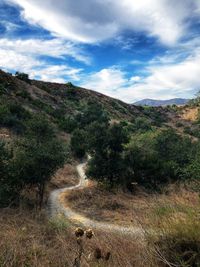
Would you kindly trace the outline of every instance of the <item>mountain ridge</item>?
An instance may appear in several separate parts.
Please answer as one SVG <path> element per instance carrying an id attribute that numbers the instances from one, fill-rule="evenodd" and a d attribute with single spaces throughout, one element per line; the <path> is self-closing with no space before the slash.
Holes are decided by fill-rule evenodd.
<path id="1" fill-rule="evenodd" d="M 190 101 L 190 99 L 180 98 L 174 98 L 165 100 L 161 100 L 151 99 L 145 98 L 147 99 L 143 99 L 139 101 L 134 102 L 133 105 L 140 106 L 154 106 L 154 107 L 158 106 L 162 106 L 173 105 L 173 104 L 178 105 L 183 105 L 188 104 L 186 103 Z"/>

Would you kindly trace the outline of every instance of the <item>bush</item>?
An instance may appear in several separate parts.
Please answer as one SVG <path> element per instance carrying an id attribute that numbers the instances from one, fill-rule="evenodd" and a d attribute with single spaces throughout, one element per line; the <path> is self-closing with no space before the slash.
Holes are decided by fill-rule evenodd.
<path id="1" fill-rule="evenodd" d="M 134 122 L 135 130 L 138 131 L 138 130 L 142 132 L 145 132 L 151 129 L 151 123 L 146 118 L 140 117 L 138 118 L 136 118 Z"/>
<path id="2" fill-rule="evenodd" d="M 179 128 L 182 127 L 183 127 L 183 123 L 182 122 L 178 122 L 174 125 L 177 125 L 175 126 Z"/>
<path id="3" fill-rule="evenodd" d="M 26 120 L 30 118 L 31 116 L 29 112 L 25 110 L 22 106 L 17 103 L 13 101 L 9 101 L 3 100 L 5 101 L 0 102 L 0 125 L 12 128 L 14 130 L 18 133 L 19 133 L 23 132 L 25 128 Z"/>
<path id="4" fill-rule="evenodd" d="M 31 100 L 31 96 L 29 92 L 25 90 L 21 90 L 17 92 L 16 95 L 21 97 L 25 99 Z"/>
<path id="5" fill-rule="evenodd" d="M 43 84 L 41 87 L 41 89 L 47 92 L 47 93 L 51 93 L 51 89 L 47 86 L 49 85 Z"/>
<path id="6" fill-rule="evenodd" d="M 70 116 L 66 116 L 68 117 L 65 117 L 59 121 L 59 126 L 60 128 L 68 133 L 72 133 L 76 128 L 78 123 L 77 122 L 74 118 L 75 117 Z"/>
<path id="7" fill-rule="evenodd" d="M 73 133 L 73 134 L 71 138 L 71 149 L 75 156 L 79 158 L 81 158 L 85 155 L 86 151 L 87 142 L 86 133 L 84 130 L 76 129 Z"/>
<path id="8" fill-rule="evenodd" d="M 2 84 L 0 84 L 0 95 L 4 95 L 2 94 L 6 93 L 6 89 L 4 85 Z"/>
<path id="9" fill-rule="evenodd" d="M 25 73 L 17 72 L 16 71 L 15 75 L 17 78 L 28 83 L 30 83 L 29 75 Z"/>
<path id="10" fill-rule="evenodd" d="M 164 184 L 168 183 L 172 181 L 176 181 L 182 178 L 184 174 L 184 169 L 190 162 L 194 154 L 195 147 L 189 138 L 185 138 L 178 135 L 175 131 L 171 130 L 167 130 L 160 132 L 148 132 L 134 137 L 129 145 L 126 150 L 127 163 L 129 167 L 133 170 L 134 174 L 134 182 L 136 182 L 140 185 L 153 189 L 153 190 L 158 189 Z"/>
<path id="11" fill-rule="evenodd" d="M 131 178 L 131 174 L 128 167 L 127 163 L 124 158 L 123 152 L 124 148 L 124 145 L 128 143 L 128 136 L 122 125 L 118 124 L 114 124 L 112 125 L 96 122 L 90 125 L 88 136 L 88 149 L 90 154 L 92 158 L 89 162 L 88 166 L 87 175 L 93 179 L 112 187 L 121 185 L 122 186 L 126 186 L 129 182 Z"/>
<path id="12" fill-rule="evenodd" d="M 88 102 L 86 107 L 83 110 L 83 112 L 78 114 L 75 118 L 78 123 L 80 128 L 84 128 L 88 127 L 91 123 L 95 122 L 104 123 L 108 123 L 109 119 L 108 115 L 103 108 L 103 106 L 92 101 Z"/>
<path id="13" fill-rule="evenodd" d="M 14 169 L 14 164 L 13 166 L 14 158 L 14 151 L 15 147 L 13 144 L 9 144 L 9 145 L 1 141 L 0 142 L 0 207 L 4 207 L 12 203 L 12 204 L 16 204 L 18 202 L 20 194 L 21 188 L 22 190 L 22 185 L 21 181 L 17 175 L 18 171 Z"/>
<path id="14" fill-rule="evenodd" d="M 31 101 L 33 105 L 41 109 L 45 106 L 45 103 L 38 99 L 32 99 L 32 101 Z"/>
<path id="15" fill-rule="evenodd" d="M 77 100 L 77 92 L 75 87 L 70 85 L 68 85 L 66 91 L 66 95 L 69 100 L 73 100 L 73 101 Z"/>
<path id="16" fill-rule="evenodd" d="M 57 139 L 52 126 L 44 117 L 39 115 L 35 115 L 27 124 L 27 129 L 24 137 L 18 142 L 17 147 L 15 151 L 14 164 L 14 169 L 16 172 L 16 176 L 21 180 L 23 185 L 36 186 L 38 194 L 38 204 L 41 206 L 43 202 L 43 198 L 47 181 L 49 181 L 54 174 L 58 168 L 62 167 L 66 159 L 66 151 L 64 146 L 62 142 Z"/>
<path id="17" fill-rule="evenodd" d="M 190 163 L 185 169 L 186 176 L 187 178 L 195 180 L 200 181 L 200 154 L 199 150 L 200 144 L 198 144 L 196 148 L 197 150 L 197 152 L 193 159 L 192 159 Z"/>

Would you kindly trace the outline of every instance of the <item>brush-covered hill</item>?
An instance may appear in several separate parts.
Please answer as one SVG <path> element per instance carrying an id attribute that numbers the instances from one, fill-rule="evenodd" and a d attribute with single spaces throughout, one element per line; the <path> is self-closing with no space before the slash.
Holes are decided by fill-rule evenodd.
<path id="1" fill-rule="evenodd" d="M 130 105 L 121 101 L 104 95 L 97 92 L 76 86 L 71 83 L 62 84 L 32 80 L 29 79 L 20 74 L 15 76 L 0 70 L 0 123 L 1 127 L 6 126 L 4 127 L 14 128 L 19 126 L 19 121 L 23 122 L 24 118 L 28 113 L 32 114 L 36 113 L 40 113 L 46 116 L 58 129 L 63 130 L 63 123 L 70 118 L 70 119 L 74 116 L 83 112 L 86 107 L 92 104 L 101 105 L 105 111 L 109 116 L 111 120 L 118 121 L 126 120 L 127 121 L 132 121 L 138 118 L 141 118 L 149 122 L 150 124 L 155 125 L 159 124 L 167 120 L 167 117 L 161 109 L 147 108 Z"/>
<path id="2" fill-rule="evenodd" d="M 22 80 L 21 77 L 14 76 L 8 73 L 4 72 L 0 70 L 0 93 L 2 99 L 2 96 L 6 97 L 11 100 L 15 100 L 20 102 L 24 107 L 28 107 L 32 110 L 42 110 L 53 114 L 55 112 L 59 110 L 65 113 L 73 114 L 80 111 L 83 107 L 88 101 L 92 101 L 97 103 L 102 104 L 106 111 L 110 114 L 112 118 L 129 118 L 134 115 L 142 115 L 142 109 L 125 103 L 119 100 L 114 99 L 93 91 L 83 88 L 75 86 L 71 83 L 62 84 L 32 80 Z"/>
<path id="3" fill-rule="evenodd" d="M 175 106 L 159 107 L 139 106 L 128 104 L 116 99 L 107 96 L 97 92 L 76 86 L 69 82 L 65 84 L 56 83 L 33 80 L 28 79 L 26 75 L 20 73 L 15 76 L 0 70 L 0 122 L 1 134 L 5 136 L 5 128 L 13 129 L 19 132 L 25 119 L 29 115 L 37 113 L 43 114 L 57 128 L 58 132 L 66 132 L 70 133 L 72 127 L 66 127 L 67 123 L 73 125 L 73 117 L 82 114 L 87 107 L 91 105 L 101 105 L 112 121 L 125 121 L 137 124 L 138 128 L 147 126 L 146 124 L 157 127 L 170 127 L 175 129 L 179 132 L 193 135 L 197 135 L 198 130 L 196 126 L 196 122 L 198 118 L 199 100 L 195 100 L 184 106 L 179 107 Z"/>
<path id="4" fill-rule="evenodd" d="M 73 129 L 74 117 L 83 113 L 85 109 L 91 105 L 101 105 L 112 121 L 123 121 L 136 123 L 138 128 L 142 127 L 146 128 L 146 124 L 153 126 L 162 128 L 169 127 L 176 129 L 180 133 L 190 134 L 198 136 L 198 130 L 195 122 L 198 118 L 198 109 L 199 101 L 195 100 L 187 105 L 180 107 L 175 106 L 159 107 L 139 106 L 128 104 L 116 99 L 107 96 L 97 92 L 76 86 L 69 82 L 65 84 L 31 80 L 25 75 L 20 73 L 15 76 L 0 70 L 0 126 L 2 136 L 6 135 L 6 128 L 19 132 L 22 127 L 25 119 L 29 115 L 37 113 L 43 114 L 55 127 L 61 133 L 70 133 Z"/>

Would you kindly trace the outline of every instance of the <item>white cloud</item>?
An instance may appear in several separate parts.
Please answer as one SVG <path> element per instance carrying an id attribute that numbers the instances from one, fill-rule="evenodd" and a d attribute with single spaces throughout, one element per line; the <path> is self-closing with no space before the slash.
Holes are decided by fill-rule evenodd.
<path id="1" fill-rule="evenodd" d="M 116 90 L 117 90 L 124 86 L 125 81 L 126 83 L 125 75 L 121 70 L 114 67 L 111 68 L 99 70 L 101 71 L 94 73 L 81 78 L 85 81 L 80 85 L 82 86 L 102 93 L 112 97 L 114 94 L 115 96 Z"/>
<path id="2" fill-rule="evenodd" d="M 28 55 L 21 54 L 16 52 L 16 51 L 0 48 L 0 68 L 11 71 L 14 70 L 19 70 L 23 72 L 28 72 L 30 71 L 32 67 L 36 67 L 41 65 L 40 61 Z"/>
<path id="3" fill-rule="evenodd" d="M 41 80 L 51 82 L 65 83 L 68 80 L 78 81 L 80 79 L 79 76 L 79 75 L 82 70 L 80 69 L 71 68 L 67 66 L 63 65 L 56 65 L 52 66 L 47 66 L 40 69 L 39 70 L 37 69 L 31 72 L 30 78 L 31 77 L 33 78 L 38 76 L 39 75 Z M 64 77 L 66 78 L 61 78 Z"/>
<path id="4" fill-rule="evenodd" d="M 55 39 L 47 41 L 37 40 L 16 40 L 0 39 L 0 68 L 1 68 L 7 71 L 19 71 L 24 72 L 29 74 L 32 79 L 36 77 L 45 81 L 64 82 L 68 80 L 79 81 L 79 74 L 83 70 L 80 68 L 73 68 L 67 65 L 68 64 L 62 65 L 64 64 L 57 65 L 54 61 L 51 63 L 40 58 L 40 56 L 49 56 L 55 58 L 65 58 L 64 55 L 69 54 L 72 56 L 77 57 L 81 60 L 87 60 L 80 54 L 74 55 L 76 51 L 76 46 L 75 48 L 69 43 L 66 44 L 60 40 Z"/>
<path id="5" fill-rule="evenodd" d="M 191 56 L 179 63 L 165 66 L 153 66 L 149 68 L 150 75 L 142 80 L 142 82 L 132 87 L 128 88 L 127 92 L 127 96 L 132 97 L 131 96 L 135 99 L 147 98 L 148 97 L 157 99 L 164 98 L 162 99 L 168 98 L 167 99 L 175 97 L 192 97 L 194 93 L 198 91 L 199 89 L 200 65 L 200 55 L 194 55 L 196 56 Z"/>
<path id="6" fill-rule="evenodd" d="M 142 78 L 138 76 L 134 76 L 130 78 L 130 82 L 139 82 L 141 79 Z"/>
<path id="7" fill-rule="evenodd" d="M 41 56 L 48 56 L 56 58 L 64 58 L 67 56 L 71 57 L 77 60 L 85 63 L 88 64 L 91 62 L 90 58 L 83 52 L 82 51 L 80 47 L 78 47 L 72 43 L 64 41 L 65 40 L 55 38 L 50 40 L 32 39 L 23 40 L 21 39 L 15 39 L 17 40 L 2 38 L 4 39 L 0 39 L 0 49 L 6 50 L 9 51 L 14 51 L 21 55 L 25 54 L 32 55 L 36 57 Z"/>
<path id="8" fill-rule="evenodd" d="M 22 14 L 23 18 L 32 23 L 39 25 L 55 34 L 71 40 L 88 43 L 92 43 L 104 40 L 115 36 L 124 30 L 145 31 L 151 36 L 157 37 L 162 42 L 168 45 L 171 45 L 177 42 L 179 38 L 183 37 L 186 31 L 187 25 L 186 21 L 190 19 L 194 14 L 198 14 L 199 5 L 197 0 L 183 0 L 179 1 L 169 0 L 142 0 L 138 1 L 128 0 L 119 1 L 113 0 L 89 0 L 85 1 L 79 0 L 57 0 L 56 2 L 51 0 L 9 0 L 9 2 L 17 4 L 23 8 Z"/>
<path id="9" fill-rule="evenodd" d="M 149 74 L 145 77 L 134 76 L 131 78 L 127 78 L 126 72 L 119 69 L 113 68 L 104 69 L 87 77 L 85 81 L 82 85 L 86 87 L 100 92 L 115 98 L 118 98 L 127 102 L 131 103 L 138 100 L 146 98 L 161 99 L 168 99 L 178 97 L 186 97 L 191 98 L 200 89 L 199 85 L 200 69 L 200 54 L 193 53 L 195 54 L 188 57 L 188 58 L 179 63 L 175 64 L 170 64 L 162 66 L 160 65 L 149 66 L 146 70 Z"/>

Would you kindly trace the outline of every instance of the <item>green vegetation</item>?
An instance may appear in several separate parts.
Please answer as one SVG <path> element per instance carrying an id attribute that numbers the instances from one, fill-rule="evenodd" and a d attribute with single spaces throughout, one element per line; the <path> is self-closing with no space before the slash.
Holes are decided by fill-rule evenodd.
<path id="1" fill-rule="evenodd" d="M 22 168 L 23 169 L 27 168 L 25 173 L 31 172 L 28 168 L 38 168 L 29 165 L 28 160 L 35 157 L 40 159 L 40 154 L 49 159 L 50 155 L 56 150 L 60 150 L 60 159 L 55 158 L 51 161 L 56 161 L 57 166 L 61 166 L 63 161 L 62 149 L 60 148 L 54 133 L 49 130 L 48 123 L 51 121 L 57 132 L 63 131 L 71 135 L 71 142 L 70 146 L 72 154 L 76 157 L 81 158 L 88 154 L 92 156 L 88 166 L 88 175 L 99 182 L 113 187 L 118 186 L 132 190 L 132 183 L 136 183 L 140 185 L 153 190 L 157 190 L 162 186 L 166 184 L 190 177 L 194 178 L 196 174 L 194 173 L 198 166 L 197 145 L 192 142 L 190 138 L 176 133 L 175 130 L 169 129 L 164 125 L 166 118 L 164 114 L 164 109 L 159 109 L 148 107 L 132 107 L 129 109 L 125 103 L 111 99 L 109 104 L 108 98 L 100 97 L 98 103 L 96 94 L 93 99 L 88 92 L 84 97 L 84 91 L 70 83 L 63 85 L 59 85 L 60 90 L 58 90 L 58 84 L 54 84 L 32 81 L 33 85 L 37 86 L 41 89 L 33 96 L 31 92 L 21 84 L 19 89 L 14 91 L 12 76 L 5 76 L 6 79 L 0 81 L 3 94 L 0 104 L 0 126 L 9 128 L 21 138 L 17 143 L 18 149 L 13 149 L 13 153 L 19 153 L 14 156 L 25 158 L 17 163 L 26 162 Z M 38 179 L 49 179 L 54 170 L 53 162 L 49 162 L 49 175 L 45 174 L 43 175 L 49 178 L 44 178 L 42 173 L 37 175 Z M 118 119 L 112 115 L 114 112 L 113 107 L 116 109 L 117 113 L 121 112 L 121 116 L 129 116 L 135 108 L 137 116 L 125 117 Z M 195 127 L 191 131 L 189 127 L 184 129 L 187 135 L 199 136 Z M 28 82 L 29 79 L 27 75 L 22 73 L 17 73 L 16 77 L 24 81 Z M 42 128 L 43 122 L 47 130 L 43 132 L 44 140 L 42 136 L 36 136 L 39 128 Z M 38 186 L 38 180 L 31 176 L 32 185 Z M 38 118 L 38 130 L 35 118 L 38 111 L 43 115 Z M 15 100 L 5 84 L 9 85 L 15 96 Z M 40 160 L 36 160 L 35 163 L 46 171 L 43 165 L 40 166 Z M 18 99 L 24 98 L 24 104 L 22 107 Z M 46 95 L 46 91 L 51 92 L 51 97 Z M 177 122 L 176 127 L 182 127 L 181 123 Z M 30 135 L 31 127 L 36 127 Z M 39 97 L 42 89 L 45 93 Z M 38 187 L 39 192 L 44 189 Z M 177 107 L 173 107 L 174 113 Z M 48 149 L 44 147 L 48 143 Z M 21 177 L 26 174 L 20 174 Z M 33 125 L 29 124 L 34 121 Z M 34 148 L 37 146 L 38 151 Z M 30 180 L 27 184 L 31 184 Z M 35 151 L 35 154 L 30 154 Z"/>
<path id="2" fill-rule="evenodd" d="M 28 83 L 30 83 L 29 75 L 25 73 L 17 72 L 16 71 L 15 75 L 17 78 Z"/>
<path id="3" fill-rule="evenodd" d="M 89 162 L 87 173 L 89 177 L 109 186 L 121 186 L 132 191 L 132 182 L 152 190 L 159 190 L 163 185 L 182 180 L 190 176 L 194 177 L 193 171 L 194 165 L 198 168 L 199 159 L 194 160 L 197 150 L 197 145 L 193 143 L 189 137 L 182 136 L 171 129 L 160 129 L 152 125 L 148 119 L 143 117 L 138 117 L 130 122 L 122 121 L 114 124 L 110 123 L 108 118 L 102 106 L 96 106 L 92 104 L 87 106 L 83 113 L 78 114 L 76 118 L 76 130 L 72 133 L 71 148 L 75 155 L 82 158 L 86 153 L 90 154 L 92 158 Z"/>
<path id="4" fill-rule="evenodd" d="M 89 154 L 93 157 L 89 162 L 89 164 L 87 172 L 88 176 L 99 181 L 99 182 L 104 183 L 112 187 L 115 185 L 123 185 L 127 183 L 131 176 L 127 167 L 126 161 L 124 157 L 123 150 L 124 145 L 128 142 L 128 137 L 127 133 L 124 129 L 120 124 L 112 124 L 114 125 L 102 124 L 97 122 L 90 125 L 90 127 L 88 131 L 89 135 L 88 148 Z"/>
<path id="5" fill-rule="evenodd" d="M 133 181 L 138 183 L 138 184 L 155 190 L 157 187 L 157 189 L 163 184 L 165 184 L 179 180 L 183 178 L 185 168 L 190 162 L 194 148 L 194 147 L 190 139 L 178 135 L 175 131 L 170 129 L 170 130 L 150 132 L 133 136 L 129 144 L 126 149 L 126 156 L 131 168 L 132 168 L 134 173 L 134 177 Z"/>
<path id="6" fill-rule="evenodd" d="M 90 155 L 87 171 L 88 177 L 95 180 L 106 189 L 120 187 L 127 196 L 136 192 L 135 187 L 145 188 L 146 192 L 154 193 L 159 192 L 163 189 L 167 190 L 168 185 L 182 181 L 189 183 L 194 182 L 195 191 L 199 193 L 200 165 L 199 119 L 195 122 L 187 122 L 186 127 L 183 120 L 168 123 L 167 113 L 172 116 L 178 112 L 178 106 L 167 108 L 135 107 L 114 99 L 77 87 L 71 83 L 63 84 L 30 81 L 28 75 L 23 73 L 18 73 L 14 76 L 0 72 L 0 131 L 0 183 L 0 206 L 18 205 L 22 198 L 24 191 L 30 191 L 36 195 L 34 202 L 41 207 L 42 205 L 46 186 L 57 170 L 62 167 L 65 161 L 72 156 L 76 159 Z M 176 213 L 171 205 L 165 203 L 152 211 L 154 216 L 164 219 L 174 216 L 178 213 L 183 221 L 170 225 L 170 229 L 165 228 L 162 235 L 157 235 L 153 243 L 158 248 L 161 256 L 175 266 L 199 266 L 199 231 L 198 216 L 188 207 L 176 206 Z M 58 222 L 52 221 L 49 225 L 58 232 L 63 232 L 68 226 L 62 216 Z M 5 258 L 9 260 L 16 234 L 14 234 L 10 245 L 4 240 L 6 245 L 2 252 L 9 251 Z M 110 210 L 119 209 L 118 203 L 110 201 L 108 205 Z M 199 98 L 188 105 L 199 106 Z M 38 238 L 44 237 L 45 242 L 49 243 L 49 239 L 39 233 Z M 21 243 L 22 230 L 20 228 L 18 237 Z M 55 246 L 60 249 L 66 240 Z M 43 251 L 40 244 L 38 254 L 42 255 Z M 6 131 L 10 133 L 9 137 L 3 137 Z M 33 259 L 27 249 L 27 258 Z M 129 257 L 135 248 L 126 253 Z M 109 266 L 117 266 L 117 261 Z M 185 216 L 191 216 L 191 222 L 189 217 L 186 221 Z M 67 265 L 65 260 L 60 266 Z M 0 265 L 4 257 L 0 256 Z M 14 265 L 19 265 L 17 260 Z M 87 200 L 91 196 L 87 194 Z M 129 239 L 123 241 L 129 243 Z M 32 247 L 35 248 L 35 240 Z M 66 145 L 62 140 L 66 140 Z M 117 191 L 113 190 L 113 195 Z"/>
<path id="7" fill-rule="evenodd" d="M 19 199 L 21 191 L 26 187 L 37 187 L 38 203 L 40 207 L 42 206 L 46 182 L 50 180 L 52 176 L 58 168 L 62 167 L 66 159 L 66 149 L 62 143 L 56 137 L 53 128 L 45 118 L 39 115 L 34 115 L 31 119 L 24 124 L 25 129 L 23 135 L 19 138 L 7 148 L 2 142 L 1 145 L 1 153 L 0 157 L 1 173 L 0 187 L 1 187 L 0 201 L 1 205 L 6 205 L 6 204 Z M 9 153 L 10 150 L 13 153 Z"/>
<path id="8" fill-rule="evenodd" d="M 84 157 L 84 156 L 86 152 L 86 148 L 87 140 L 86 136 L 85 131 L 80 129 L 76 129 L 73 133 L 73 135 L 71 139 L 71 148 L 73 152 L 76 157 L 80 158 Z"/>
<path id="9" fill-rule="evenodd" d="M 15 132 L 19 133 L 23 131 L 25 126 L 26 125 L 24 125 L 27 120 L 31 118 L 31 116 L 29 112 L 25 110 L 22 106 L 15 101 L 11 100 L 7 100 L 6 98 L 2 98 L 0 101 L 0 126 L 9 127 L 7 128 L 12 128 Z"/>

